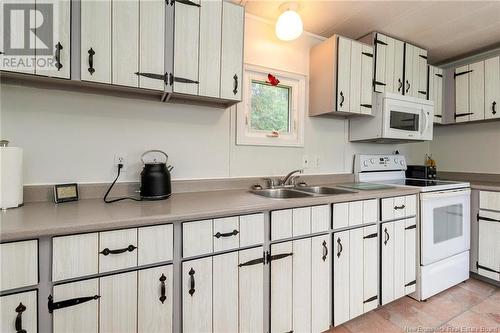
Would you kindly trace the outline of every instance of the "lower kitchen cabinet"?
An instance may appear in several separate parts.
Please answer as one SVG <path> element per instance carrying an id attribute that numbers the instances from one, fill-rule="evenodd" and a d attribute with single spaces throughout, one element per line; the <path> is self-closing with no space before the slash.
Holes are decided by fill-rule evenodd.
<path id="1" fill-rule="evenodd" d="M 333 288 L 334 326 L 339 325 L 377 307 L 378 301 L 378 287 L 377 246 L 378 242 L 377 227 L 373 225 L 370 226 L 334 233 L 333 239 L 335 248 L 333 260 Z"/>
<path id="2" fill-rule="evenodd" d="M 414 218 L 394 221 L 381 224 L 381 304 L 384 305 L 394 300 L 409 294 L 415 291 L 416 277 L 416 220 Z"/>
<path id="3" fill-rule="evenodd" d="M 142 332 L 155 333 L 172 332 L 172 264 L 143 270 L 111 275 L 104 277 L 57 285 L 53 289 L 53 298 L 49 307 L 53 313 L 53 333 L 69 333 L 116 332 L 122 333 L 131 332 Z"/>
<path id="4" fill-rule="evenodd" d="M 478 219 L 478 253 L 477 270 L 478 274 L 500 282 L 500 212 L 481 210 L 480 209 Z"/>
<path id="5" fill-rule="evenodd" d="M 0 297 L 0 332 L 21 332 L 36 333 L 38 326 L 37 320 L 38 316 L 37 304 L 37 290 L 32 290 L 34 291 L 23 292 Z"/>
<path id="6" fill-rule="evenodd" d="M 184 262 L 182 266 L 183 281 L 182 307 L 183 319 L 182 332 L 257 332 L 263 330 L 263 316 L 264 312 L 263 303 L 263 252 L 262 247 L 208 257 Z"/>
<path id="7" fill-rule="evenodd" d="M 271 245 L 271 254 L 269 258 L 271 265 L 271 332 L 321 332 L 329 329 L 331 320 L 330 265 L 330 235 L 324 235 L 276 244 Z"/>

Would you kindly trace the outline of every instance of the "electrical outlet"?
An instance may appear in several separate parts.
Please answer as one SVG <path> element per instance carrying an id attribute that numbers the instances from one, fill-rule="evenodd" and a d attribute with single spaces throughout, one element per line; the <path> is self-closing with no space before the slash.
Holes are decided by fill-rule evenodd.
<path id="1" fill-rule="evenodd" d="M 307 155 L 303 155 L 302 160 L 302 167 L 304 168 L 308 168 L 310 165 L 309 157 Z"/>
<path id="2" fill-rule="evenodd" d="M 126 156 L 123 154 L 115 154 L 114 159 L 114 168 L 115 168 L 119 165 L 117 164 L 122 164 L 123 166 L 121 170 L 121 172 L 126 172 L 127 170 Z"/>

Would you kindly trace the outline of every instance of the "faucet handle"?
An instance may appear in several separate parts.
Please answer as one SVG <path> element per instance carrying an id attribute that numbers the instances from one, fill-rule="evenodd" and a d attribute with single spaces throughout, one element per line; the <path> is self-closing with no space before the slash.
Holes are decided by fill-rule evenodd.
<path id="1" fill-rule="evenodd" d="M 268 187 L 271 188 L 276 187 L 274 186 L 279 186 L 279 180 L 274 178 L 268 177 L 264 178 L 263 179 L 268 183 Z"/>

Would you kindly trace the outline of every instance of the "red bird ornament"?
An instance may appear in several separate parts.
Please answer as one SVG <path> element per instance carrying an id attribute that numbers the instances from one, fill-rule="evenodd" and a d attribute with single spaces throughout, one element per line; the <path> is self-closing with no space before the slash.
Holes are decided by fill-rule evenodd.
<path id="1" fill-rule="evenodd" d="M 276 78 L 276 77 L 271 74 L 268 74 L 267 79 L 268 77 L 267 83 L 271 84 L 273 86 L 277 86 L 280 82 L 280 80 Z"/>

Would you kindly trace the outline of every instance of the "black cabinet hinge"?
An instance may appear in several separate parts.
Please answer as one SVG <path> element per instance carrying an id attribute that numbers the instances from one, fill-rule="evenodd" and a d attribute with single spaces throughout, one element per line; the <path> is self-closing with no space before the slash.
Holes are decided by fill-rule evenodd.
<path id="1" fill-rule="evenodd" d="M 435 73 L 435 75 L 441 78 L 443 77 L 443 75 L 438 73 Z"/>
<path id="2" fill-rule="evenodd" d="M 428 59 L 429 58 L 425 55 L 419 55 L 420 57 L 424 59 Z"/>
<path id="3" fill-rule="evenodd" d="M 468 70 L 463 72 L 458 73 L 454 73 L 454 77 L 456 78 L 458 76 L 464 75 L 470 73 L 474 71 L 472 70 Z"/>
<path id="4" fill-rule="evenodd" d="M 98 295 L 69 299 L 57 302 L 53 302 L 53 296 L 49 294 L 48 301 L 48 309 L 49 313 L 51 313 L 55 310 L 56 310 L 81 304 L 92 300 L 96 300 L 100 298 L 102 296 Z"/>
<path id="5" fill-rule="evenodd" d="M 186 5 L 198 7 L 201 7 L 201 5 L 191 1 L 187 0 L 166 0 L 167 5 L 171 5 L 171 6 L 175 4 L 175 2 L 178 2 Z"/>
<path id="6" fill-rule="evenodd" d="M 366 236 L 363 237 L 363 239 L 375 238 L 377 237 L 377 233 L 374 233 L 370 234 Z"/>
<path id="7" fill-rule="evenodd" d="M 477 261 L 476 263 L 476 267 L 477 269 L 481 269 L 494 273 L 500 274 L 500 271 L 496 271 L 496 270 L 480 265 Z"/>
<path id="8" fill-rule="evenodd" d="M 366 52 L 362 52 L 362 55 L 369 56 L 367 57 L 372 57 L 373 59 L 373 54 L 371 53 Z"/>
<path id="9" fill-rule="evenodd" d="M 363 301 L 363 303 L 367 303 L 375 300 L 379 297 L 376 296 L 373 296 L 367 299 L 368 300 Z"/>
<path id="10" fill-rule="evenodd" d="M 468 116 L 473 114 L 475 113 L 463 113 L 459 114 L 456 114 L 454 115 L 455 119 L 459 117 Z"/>
<path id="11" fill-rule="evenodd" d="M 478 212 L 477 217 L 478 222 L 480 220 L 492 222 L 500 222 L 500 220 L 498 219 L 489 218 L 489 217 L 480 216 Z"/>
<path id="12" fill-rule="evenodd" d="M 360 104 L 361 107 L 372 108 L 372 105 L 370 104 Z"/>
<path id="13" fill-rule="evenodd" d="M 405 283 L 405 287 L 412 286 L 410 285 L 415 285 L 416 284 L 416 280 L 414 280 L 410 282 L 406 284 Z"/>
<path id="14" fill-rule="evenodd" d="M 265 251 L 264 254 L 264 262 L 265 264 L 269 264 L 270 262 L 270 253 L 269 251 Z"/>
<path id="15" fill-rule="evenodd" d="M 442 118 L 442 115 L 433 115 L 438 118 Z"/>
<path id="16" fill-rule="evenodd" d="M 387 46 L 388 44 L 376 38 L 375 40 L 375 44 L 379 44 L 382 45 Z"/>
<path id="17" fill-rule="evenodd" d="M 386 86 L 386 84 L 382 82 L 374 80 L 373 83 L 374 86 L 378 85 L 385 86 Z"/>
<path id="18" fill-rule="evenodd" d="M 406 230 L 416 229 L 416 224 L 409 226 L 404 229 Z"/>
<path id="19" fill-rule="evenodd" d="M 425 91 L 419 90 L 418 93 L 420 94 L 427 95 L 427 92 Z"/>

